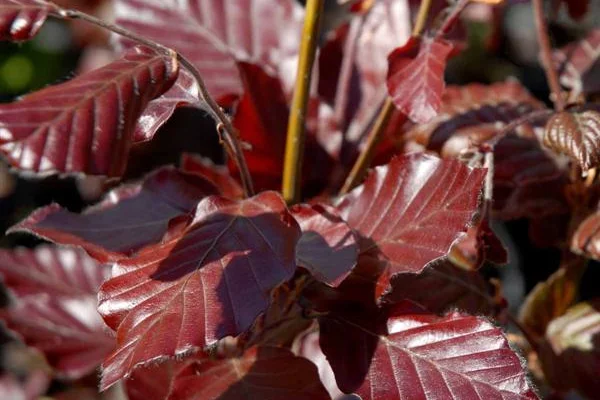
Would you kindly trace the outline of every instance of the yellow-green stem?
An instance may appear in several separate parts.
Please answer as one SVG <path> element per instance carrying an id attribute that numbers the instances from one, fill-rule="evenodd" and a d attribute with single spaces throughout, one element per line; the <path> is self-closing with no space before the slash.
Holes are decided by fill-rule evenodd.
<path id="1" fill-rule="evenodd" d="M 377 117 L 373 126 L 369 132 L 367 138 L 367 142 L 364 149 L 360 154 L 345 182 L 340 192 L 342 195 L 347 193 L 360 183 L 370 165 L 376 150 L 377 146 L 381 140 L 386 127 L 395 107 L 390 97 L 388 95 Z M 412 36 L 416 37 L 422 34 L 432 2 L 431 0 L 422 0 L 416 20 L 412 32 Z"/>
<path id="2" fill-rule="evenodd" d="M 300 200 L 301 175 L 305 137 L 305 126 L 306 110 L 308 105 L 312 68 L 315 58 L 319 36 L 320 22 L 323 11 L 324 0 L 306 0 L 306 13 L 302 35 L 295 88 L 288 125 L 284 165 L 282 194 L 288 204 L 292 204 Z"/>

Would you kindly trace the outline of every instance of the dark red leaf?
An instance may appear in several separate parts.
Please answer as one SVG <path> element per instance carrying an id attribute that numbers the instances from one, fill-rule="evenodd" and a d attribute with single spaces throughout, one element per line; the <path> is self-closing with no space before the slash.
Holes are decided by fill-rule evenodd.
<path id="1" fill-rule="evenodd" d="M 580 112 L 573 112 L 565 111 L 554 114 L 548 121 L 544 133 L 544 144 L 550 148 L 560 153 L 565 153 L 578 162 L 584 171 L 597 166 L 600 162 L 600 113 L 591 110 Z"/>
<path id="2" fill-rule="evenodd" d="M 574 269 L 564 268 L 560 268 L 545 281 L 538 283 L 527 296 L 520 309 L 519 318 L 522 324 L 541 337 L 543 336 L 549 323 L 554 319 L 563 315 L 567 310 L 575 302 L 578 290 L 579 275 Z"/>
<path id="3" fill-rule="evenodd" d="M 176 60 L 145 49 L 135 48 L 113 63 L 64 83 L 49 87 L 24 97 L 15 103 L 0 105 L 0 152 L 5 155 L 11 164 L 23 170 L 41 173 L 80 172 L 99 175 L 118 176 L 123 173 L 133 138 L 133 132 L 137 119 L 149 101 L 158 96 L 171 87 L 178 74 L 178 66 Z"/>
<path id="4" fill-rule="evenodd" d="M 0 40 L 24 41 L 33 38 L 39 31 L 51 11 L 58 8 L 52 4 L 42 0 L 3 0 L 0 4 Z"/>
<path id="5" fill-rule="evenodd" d="M 584 220 L 579 226 L 573 235 L 571 243 L 571 250 L 577 253 L 593 259 L 600 260 L 600 212 L 595 212 Z"/>
<path id="6" fill-rule="evenodd" d="M 245 152 L 246 160 L 253 179 L 256 190 L 279 190 L 281 185 L 289 111 L 286 98 L 280 80 L 276 77 L 268 74 L 258 65 L 240 62 L 238 65 L 245 91 L 236 111 L 232 123 L 239 131 L 241 139 L 250 145 L 251 149 Z M 306 161 L 303 165 L 303 185 L 323 183 L 328 178 L 331 167 L 331 161 L 326 153 L 317 143 L 313 135 L 309 133 L 306 139 L 305 147 Z M 238 174 L 235 163 L 230 160 L 229 167 L 232 174 Z M 318 169 L 313 165 L 319 165 Z"/>
<path id="7" fill-rule="evenodd" d="M 572 18 L 577 19 L 581 19 L 588 11 L 590 0 L 560 0 L 566 4 L 569 14 Z"/>
<path id="8" fill-rule="evenodd" d="M 231 199 L 241 199 L 243 196 L 243 190 L 239 183 L 229 174 L 227 167 L 219 165 L 215 165 L 210 159 L 188 153 L 184 153 L 181 158 L 181 169 L 185 172 L 199 175 L 211 182 L 216 187 L 220 190 L 220 194 Z"/>
<path id="9" fill-rule="evenodd" d="M 237 202 L 214 196 L 201 200 L 187 228 L 171 227 L 162 243 L 144 248 L 135 257 L 119 261 L 113 268 L 113 276 L 101 288 L 99 309 L 108 325 L 117 331 L 118 349 L 105 361 L 101 387 L 105 388 L 128 375 L 136 365 L 205 347 L 228 335 L 237 335 L 245 331 L 269 305 L 271 292 L 275 287 L 291 278 L 295 270 L 295 247 L 300 235 L 300 229 L 287 210 L 281 197 L 273 192 L 266 192 L 250 199 Z"/>
<path id="10" fill-rule="evenodd" d="M 527 382 L 527 376 L 519 358 L 511 349 L 502 331 L 483 318 L 456 313 L 441 317 L 407 307 L 388 321 L 389 336 L 381 336 L 365 380 L 356 392 L 365 400 L 419 399 L 467 399 L 471 398 L 500 399 L 537 399 L 536 395 Z"/>
<path id="11" fill-rule="evenodd" d="M 298 205 L 293 207 L 290 211 L 299 224 L 302 231 L 302 235 L 296 249 L 296 257 L 298 265 L 306 267 L 317 280 L 333 286 L 338 286 L 356 265 L 358 253 L 358 245 L 354 234 L 348 225 L 331 210 L 328 210 L 321 206 Z"/>
<path id="12" fill-rule="evenodd" d="M 571 89 L 572 93 L 571 97 L 576 98 L 578 94 L 582 93 L 587 95 L 600 92 L 600 85 L 599 81 L 600 75 L 600 29 L 592 29 L 584 38 L 579 41 L 570 44 L 553 52 L 553 59 L 555 67 L 560 71 L 560 83 L 567 88 Z M 578 0 L 572 2 L 575 4 Z"/>
<path id="13" fill-rule="evenodd" d="M 150 2 L 142 0 L 117 0 L 115 6 L 115 16 L 118 24 L 135 32 L 180 52 L 192 62 L 202 75 L 211 94 L 219 99 L 232 95 L 239 95 L 242 91 L 242 85 L 236 65 L 236 61 L 255 62 L 272 71 L 288 68 L 285 62 L 286 58 L 295 56 L 297 52 L 303 14 L 302 6 L 292 0 L 232 0 L 188 1 L 168 0 L 157 2 Z"/>
<path id="14" fill-rule="evenodd" d="M 472 314 L 482 314 L 494 316 L 505 307 L 506 303 L 495 287 L 486 281 L 479 272 L 460 269 L 446 261 L 428 267 L 420 273 L 401 273 L 392 279 L 393 290 L 382 299 L 387 303 L 398 303 L 404 300 L 409 300 L 422 306 L 432 313 L 441 314 L 453 309 L 457 309 Z"/>
<path id="15" fill-rule="evenodd" d="M 109 269 L 96 263 L 80 250 L 43 245 L 33 250 L 1 250 L 0 255 L 0 270 L 4 283 L 15 295 L 15 302 L 2 312 L 2 318 L 9 328 L 18 333 L 26 343 L 40 350 L 60 375 L 69 378 L 79 378 L 93 371 L 114 347 L 114 338 L 108 332 L 97 311 L 97 291 L 102 282 L 109 277 Z"/>
<path id="16" fill-rule="evenodd" d="M 446 256 L 455 240 L 465 232 L 479 208 L 479 200 L 485 174 L 485 169 L 470 169 L 460 162 L 452 160 L 442 160 L 432 156 L 421 154 L 403 155 L 393 160 L 386 166 L 376 168 L 363 184 L 341 199 L 338 208 L 342 217 L 354 229 L 363 236 L 360 246 L 361 255 L 375 250 L 379 252 L 376 256 L 384 259 L 387 264 L 385 275 L 379 278 L 385 288 L 389 277 L 401 272 L 409 272 L 418 273 L 433 261 Z"/>
<path id="17" fill-rule="evenodd" d="M 426 124 L 415 125 L 405 136 L 410 139 L 409 143 L 415 142 L 446 157 L 459 157 L 463 152 L 494 138 L 511 122 L 543 108 L 542 104 L 530 95 L 518 82 L 508 81 L 490 85 L 472 84 L 460 87 L 449 86 L 444 93 L 442 107 L 438 116 Z M 537 136 L 537 119 L 527 123 L 521 124 L 515 131 L 511 132 L 497 143 L 494 150 L 494 197 L 493 207 L 494 215 L 506 219 L 512 219 L 526 217 L 541 217 L 568 212 L 568 207 L 564 194 L 564 187 L 568 180 L 565 172 L 564 163 L 541 148 Z"/>
<path id="18" fill-rule="evenodd" d="M 175 378 L 194 360 L 194 356 L 181 360 L 171 359 L 155 365 L 151 364 L 135 369 L 127 380 L 124 381 L 128 400 L 167 400 L 172 392 Z"/>
<path id="19" fill-rule="evenodd" d="M 70 212 L 55 204 L 38 209 L 23 221 L 9 230 L 9 232 L 25 231 L 57 243 L 81 246 L 93 257 L 101 262 L 115 261 L 130 255 L 146 245 L 159 242 L 167 230 L 169 220 L 192 211 L 200 200 L 209 195 L 218 194 L 218 189 L 206 180 L 200 177 L 180 172 L 171 167 L 163 167 L 149 175 L 140 182 L 123 185 L 109 192 L 101 202 L 85 210 L 80 214 Z"/>
<path id="20" fill-rule="evenodd" d="M 138 120 L 134 133 L 134 142 L 144 142 L 152 139 L 158 130 L 173 114 L 176 108 L 184 106 L 194 106 L 198 108 L 207 108 L 199 99 L 199 90 L 194 79 L 186 69 L 182 69 L 177 79 L 171 88 L 159 97 L 149 102 L 147 106 Z"/>
<path id="21" fill-rule="evenodd" d="M 149 366 L 136 370 L 127 384 L 129 392 L 138 395 L 131 400 L 151 399 L 204 400 L 279 400 L 285 398 L 303 400 L 322 400 L 331 399 L 320 381 L 316 366 L 306 359 L 296 356 L 287 349 L 272 347 L 256 347 L 249 350 L 240 358 L 216 360 L 200 359 L 184 359 L 178 362 L 170 362 L 157 366 Z M 149 381 L 145 374 L 162 378 L 168 373 L 174 375 L 167 396 L 139 397 L 139 393 L 152 393 L 140 386 Z M 160 393 L 166 390 L 160 388 Z"/>
<path id="22" fill-rule="evenodd" d="M 387 84 L 389 93 L 397 108 L 408 116 L 412 120 L 418 123 L 425 123 L 436 116 L 441 106 L 444 87 L 444 73 L 446 61 L 453 49 L 453 45 L 445 40 L 428 38 L 421 39 L 411 38 L 405 45 L 393 51 L 388 57 L 389 65 Z"/>
<path id="23" fill-rule="evenodd" d="M 539 354 L 545 377 L 555 390 L 567 391 L 571 389 L 575 389 L 589 398 L 597 397 L 600 386 L 598 375 L 600 367 L 600 299 L 595 299 L 589 302 L 580 303 L 570 308 L 563 316 L 552 321 L 546 331 L 546 340 L 541 347 Z"/>

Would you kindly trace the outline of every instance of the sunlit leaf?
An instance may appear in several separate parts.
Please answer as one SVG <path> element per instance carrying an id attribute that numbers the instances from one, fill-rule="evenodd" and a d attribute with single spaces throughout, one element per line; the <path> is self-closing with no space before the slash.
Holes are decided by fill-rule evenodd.
<path id="1" fill-rule="evenodd" d="M 200 202 L 187 226 L 171 226 L 162 243 L 145 247 L 136 256 L 120 261 L 113 266 L 113 276 L 101 288 L 99 309 L 107 324 L 117 331 L 118 348 L 105 360 L 101 387 L 105 388 L 128 375 L 135 366 L 155 360 L 204 348 L 229 335 L 237 335 L 245 331 L 269 305 L 271 290 L 291 278 L 295 271 L 295 246 L 300 236 L 300 228 L 288 213 L 281 197 L 273 192 L 266 192 L 252 198 L 238 202 L 215 196 L 207 197 Z"/>
<path id="2" fill-rule="evenodd" d="M 23 221 L 11 228 L 10 232 L 29 232 L 48 240 L 63 244 L 82 246 L 90 255 L 101 262 L 114 261 L 132 254 L 146 245 L 160 242 L 168 227 L 169 220 L 192 211 L 200 200 L 208 195 L 219 194 L 218 189 L 208 181 L 200 177 L 180 172 L 171 167 L 164 167 L 152 173 L 139 182 L 126 184 L 110 191 L 101 202 L 88 208 L 79 214 L 68 211 L 55 204 L 38 209 Z"/>
<path id="3" fill-rule="evenodd" d="M 178 75 L 178 64 L 174 58 L 159 54 L 147 49 L 136 48 L 131 50 L 121 58 L 104 67 L 87 73 L 64 83 L 52 86 L 28 95 L 13 103 L 0 105 L 0 151 L 12 165 L 26 171 L 41 173 L 83 173 L 99 175 L 120 176 L 125 168 L 136 122 L 148 102 L 170 88 Z"/>
<path id="4" fill-rule="evenodd" d="M 49 14 L 56 6 L 43 0 L 3 0 L 0 4 L 0 40 L 24 41 L 33 38 L 39 31 Z"/>

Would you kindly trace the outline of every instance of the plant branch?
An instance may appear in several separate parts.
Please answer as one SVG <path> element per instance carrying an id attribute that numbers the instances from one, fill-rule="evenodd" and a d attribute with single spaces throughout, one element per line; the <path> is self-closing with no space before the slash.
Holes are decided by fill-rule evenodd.
<path id="1" fill-rule="evenodd" d="M 306 5 L 306 13 L 301 41 L 295 88 L 290 113 L 287 132 L 283 176 L 282 194 L 288 204 L 294 203 L 300 199 L 300 187 L 305 137 L 305 125 L 306 111 L 309 99 L 309 94 L 313 65 L 316 53 L 323 10 L 324 0 L 307 0 Z"/>
<path id="2" fill-rule="evenodd" d="M 544 14 L 542 0 L 532 0 L 536 29 L 543 65 L 551 92 L 551 97 L 556 111 L 562 111 L 564 108 L 564 102 L 557 72 L 552 63 L 551 51 L 551 47 L 548 34 L 548 30 Z"/>
<path id="3" fill-rule="evenodd" d="M 388 94 L 373 126 L 369 132 L 364 150 L 360 154 L 344 183 L 340 192 L 341 196 L 347 193 L 360 183 L 370 165 L 378 145 L 382 139 L 389 120 L 396 108 Z M 432 1 L 430 0 L 422 0 L 420 6 L 416 22 L 412 31 L 412 36 L 416 37 L 422 34 Z"/>
<path id="4" fill-rule="evenodd" d="M 217 129 L 219 133 L 224 139 L 224 143 L 229 155 L 233 158 L 237 165 L 240 172 L 242 183 L 246 197 L 254 196 L 254 191 L 251 177 L 243 154 L 241 142 L 237 131 L 223 111 L 210 94 L 200 74 L 193 64 L 182 55 L 172 49 L 150 40 L 119 26 L 107 22 L 88 14 L 76 10 L 66 9 L 62 9 L 56 6 L 53 16 L 65 19 L 79 19 L 95 25 L 127 38 L 165 54 L 170 57 L 174 57 L 192 76 L 198 85 L 201 100 L 206 103 L 213 117 L 217 122 Z"/>

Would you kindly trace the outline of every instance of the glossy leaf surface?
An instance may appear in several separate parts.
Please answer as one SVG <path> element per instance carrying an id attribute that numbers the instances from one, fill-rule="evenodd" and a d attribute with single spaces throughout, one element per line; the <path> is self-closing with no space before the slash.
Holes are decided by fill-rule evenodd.
<path id="1" fill-rule="evenodd" d="M 600 163 L 600 113 L 589 110 L 581 112 L 569 112 L 565 111 L 557 113 L 550 118 L 547 123 L 544 134 L 544 144 L 550 148 L 560 153 L 566 153 L 580 164 L 581 168 L 585 171 L 596 166 Z"/>
<path id="2" fill-rule="evenodd" d="M 468 227 L 478 209 L 485 169 L 470 169 L 458 161 L 450 160 L 442 160 L 432 156 L 421 154 L 412 154 L 396 158 L 386 166 L 376 168 L 363 184 L 341 199 L 338 208 L 343 219 L 364 238 L 360 242 L 361 254 L 374 251 L 387 262 L 387 270 L 384 277 L 384 281 L 398 272 L 420 272 L 431 262 L 447 255 L 453 243 Z"/>
<path id="3" fill-rule="evenodd" d="M 442 94 L 444 90 L 444 73 L 446 61 L 453 49 L 452 44 L 441 39 L 424 38 L 420 40 L 412 38 L 404 46 L 397 49 L 388 56 L 389 66 L 387 84 L 389 93 L 396 106 L 412 120 L 418 123 L 425 123 L 435 117 L 441 106 Z"/>
<path id="4" fill-rule="evenodd" d="M 41 237 L 58 243 L 81 246 L 93 257 L 101 262 L 115 261 L 132 254 L 146 245 L 160 242 L 168 227 L 169 222 L 172 218 L 191 212 L 202 198 L 219 193 L 218 189 L 208 181 L 200 177 L 180 172 L 170 167 L 164 167 L 147 176 L 142 181 L 123 185 L 110 191 L 101 202 L 85 210 L 81 214 L 73 213 L 55 204 L 37 210 L 10 230 L 29 232 Z"/>
<path id="5" fill-rule="evenodd" d="M 15 296 L 15 302 L 1 313 L 2 318 L 9 328 L 19 334 L 26 343 L 44 353 L 48 361 L 57 371 L 59 375 L 69 378 L 78 378 L 94 371 L 104 357 L 114 348 L 114 342 L 97 311 L 97 291 L 102 282 L 109 277 L 109 269 L 96 263 L 81 250 L 44 245 L 32 250 L 21 249 L 13 250 L 1 250 L 0 255 L 0 272 L 4 283 Z"/>
<path id="6" fill-rule="evenodd" d="M 237 335 L 245 331 L 269 305 L 271 290 L 292 277 L 296 268 L 295 259 L 295 246 L 300 236 L 300 228 L 288 213 L 281 197 L 273 192 L 266 192 L 250 199 L 237 202 L 214 196 L 203 199 L 186 227 L 172 226 L 161 243 L 144 248 L 135 256 L 117 263 L 113 268 L 113 276 L 101 288 L 99 309 L 107 324 L 117 331 L 118 349 L 105 361 L 101 387 L 105 388 L 128 374 L 136 365 L 205 347 L 228 335 Z"/>
<path id="7" fill-rule="evenodd" d="M 290 211 L 299 224 L 302 231 L 302 235 L 296 249 L 296 257 L 299 265 L 308 269 L 316 279 L 333 286 L 338 286 L 356 264 L 358 253 L 358 245 L 354 234 L 347 223 L 330 211 L 320 206 L 299 205 L 294 207 Z"/>
<path id="8" fill-rule="evenodd" d="M 56 7 L 48 2 L 41 0 L 3 0 L 0 4 L 0 40 L 22 41 L 32 39 L 39 31 L 51 11 Z"/>
<path id="9" fill-rule="evenodd" d="M 502 399 L 536 399 L 537 397 L 527 382 L 526 373 L 522 366 L 519 358 L 510 348 L 501 330 L 482 318 L 452 312 L 443 318 L 424 312 L 410 312 L 406 310 L 388 321 L 389 337 L 381 336 L 366 378 L 357 392 L 363 400 L 421 399 L 467 399 L 471 398 Z"/>
<path id="10" fill-rule="evenodd" d="M 287 349 L 272 347 L 256 347 L 249 350 L 240 358 L 213 360 L 204 359 L 196 360 L 192 359 L 155 366 L 151 366 L 136 370 L 128 383 L 129 393 L 143 383 L 144 374 L 163 377 L 169 372 L 173 377 L 168 395 L 153 398 L 164 400 L 250 400 L 258 399 L 277 400 L 284 398 L 303 400 L 323 400 L 331 399 L 320 381 L 316 366 L 306 359 L 296 356 Z M 132 397 L 132 400 L 143 399 L 139 397 Z"/>
<path id="11" fill-rule="evenodd" d="M 115 16 L 118 24 L 139 34 L 176 50 L 188 58 L 197 68 L 205 80 L 212 95 L 219 99 L 223 99 L 228 96 L 241 94 L 242 86 L 236 65 L 236 61 L 257 62 L 274 71 L 285 66 L 283 62 L 287 57 L 295 56 L 297 50 L 303 13 L 300 6 L 292 0 L 212 0 L 206 1 L 194 0 L 182 2 L 175 0 L 118 0 L 115 4 Z"/>
<path id="12" fill-rule="evenodd" d="M 120 176 L 125 169 L 127 158 L 133 139 L 133 132 L 138 117 L 150 100 L 160 95 L 171 87 L 178 74 L 178 66 L 176 60 L 145 49 L 135 48 L 116 61 L 64 83 L 49 87 L 23 97 L 18 102 L 0 105 L 0 151 L 12 165 L 20 169 L 40 173 L 84 173 L 97 175 Z"/>

